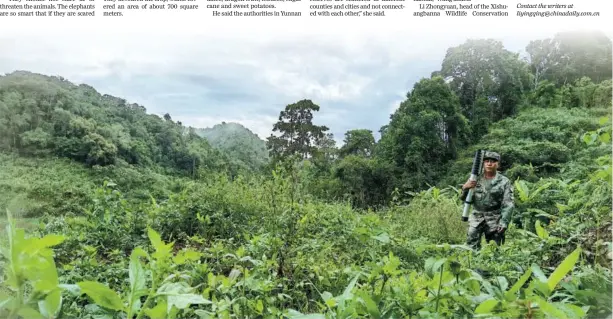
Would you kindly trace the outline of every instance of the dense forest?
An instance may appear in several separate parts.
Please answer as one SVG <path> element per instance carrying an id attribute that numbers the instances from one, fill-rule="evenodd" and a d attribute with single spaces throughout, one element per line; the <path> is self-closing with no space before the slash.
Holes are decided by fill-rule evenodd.
<path id="1" fill-rule="evenodd" d="M 247 128 L 238 123 L 229 123 L 223 122 L 210 128 L 201 129 L 196 129 L 196 134 L 205 138 L 210 143 L 212 147 L 220 149 L 226 152 L 230 158 L 239 160 L 253 170 L 258 170 L 264 167 L 267 163 L 269 159 L 269 154 L 265 142 Z"/>
<path id="2" fill-rule="evenodd" d="M 64 78 L 21 70 L 0 76 L 0 209 L 6 212 L 0 242 L 1 251 L 0 314 L 2 318 L 442 318 L 611 318 L 612 201 L 611 176 L 612 41 L 600 32 L 566 32 L 527 43 L 524 56 L 506 49 L 501 41 L 475 38 L 448 49 L 439 69 L 414 84 L 375 140 L 372 130 L 357 127 L 345 133 L 342 145 L 337 145 L 328 127 L 317 124 L 317 112 L 326 107 L 306 97 L 285 106 L 272 129 L 274 133 L 263 140 L 238 123 L 221 123 L 211 128 L 192 128 L 172 119 L 171 113 L 161 117 L 148 113 L 145 106 L 101 93 L 87 84 L 75 84 Z M 499 171 L 513 182 L 515 207 L 504 245 L 484 242 L 477 252 L 465 245 L 468 224 L 461 221 L 460 187 L 469 176 L 474 153 L 480 149 L 494 150 L 502 155 Z"/>

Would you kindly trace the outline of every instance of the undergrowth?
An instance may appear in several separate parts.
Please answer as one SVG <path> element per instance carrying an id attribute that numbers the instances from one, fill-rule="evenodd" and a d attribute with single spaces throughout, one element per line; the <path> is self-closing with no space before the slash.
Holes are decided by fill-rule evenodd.
<path id="1" fill-rule="evenodd" d="M 2 251 L 2 279 L 0 294 L 0 315 L 4 318 L 407 318 L 599 318 L 611 315 L 611 156 L 596 158 L 591 174 L 580 179 L 547 178 L 531 181 L 514 179 L 516 211 L 503 246 L 487 243 L 477 252 L 464 245 L 466 225 L 461 222 L 457 188 L 433 188 L 413 195 L 409 202 L 393 201 L 387 209 L 375 212 L 354 210 L 349 204 L 326 203 L 312 197 L 304 187 L 302 171 L 294 167 L 278 168 L 270 178 L 212 177 L 202 182 L 183 182 L 181 190 L 170 195 L 167 200 L 128 201 L 115 183 L 108 181 L 91 192 L 83 213 L 49 214 L 41 218 L 41 227 L 29 234 L 17 227 L 9 211 Z M 602 129 L 584 134 L 584 143 L 610 143 L 610 128 L 602 123 Z"/>

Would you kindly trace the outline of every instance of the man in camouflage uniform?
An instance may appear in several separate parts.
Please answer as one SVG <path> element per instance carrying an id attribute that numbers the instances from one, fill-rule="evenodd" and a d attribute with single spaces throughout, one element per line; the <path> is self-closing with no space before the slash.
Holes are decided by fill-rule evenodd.
<path id="1" fill-rule="evenodd" d="M 473 200 L 473 210 L 469 217 L 469 227 L 467 235 L 467 244 L 474 249 L 480 249 L 481 245 L 481 238 L 484 234 L 487 242 L 494 240 L 498 246 L 504 243 L 505 232 L 510 222 L 514 205 L 513 185 L 509 179 L 498 172 L 497 171 L 500 160 L 500 156 L 497 152 L 486 151 L 484 155 L 483 174 L 479 176 L 476 181 L 467 181 L 462 187 L 463 192 L 460 199 L 464 201 L 468 193 L 468 190 L 474 187 Z"/>

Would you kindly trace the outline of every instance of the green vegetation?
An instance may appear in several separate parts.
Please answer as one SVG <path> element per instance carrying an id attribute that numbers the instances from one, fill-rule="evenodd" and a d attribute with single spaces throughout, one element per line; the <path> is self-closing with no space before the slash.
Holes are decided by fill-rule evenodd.
<path id="1" fill-rule="evenodd" d="M 327 127 L 313 124 L 320 106 L 305 98 L 282 109 L 273 134 L 265 142 L 236 124 L 222 124 L 211 129 L 187 128 L 167 114 L 162 118 L 148 114 L 142 106 L 99 93 L 85 84 L 74 85 L 64 79 L 19 71 L 0 77 L 0 209 L 8 211 L 1 243 L 0 317 L 6 318 L 475 318 L 605 318 L 611 315 L 612 198 L 611 193 L 611 40 L 597 33 L 561 33 L 550 39 L 536 40 L 527 45 L 528 59 L 524 60 L 493 40 L 472 40 L 448 50 L 440 70 L 416 83 L 375 142 L 372 132 L 358 127 L 345 133 L 344 144 L 337 148 Z M 464 246 L 467 225 L 462 222 L 458 186 L 466 181 L 475 149 L 494 149 L 502 154 L 501 171 L 514 182 L 516 208 L 503 247 L 486 242 L 479 252 Z"/>
<path id="2" fill-rule="evenodd" d="M 231 158 L 236 159 L 240 161 L 251 169 L 256 170 L 262 168 L 269 161 L 269 156 L 265 142 L 247 128 L 238 123 L 227 123 L 223 122 L 210 128 L 202 129 L 196 129 L 196 134 L 207 139 L 211 146 L 226 151 Z"/>

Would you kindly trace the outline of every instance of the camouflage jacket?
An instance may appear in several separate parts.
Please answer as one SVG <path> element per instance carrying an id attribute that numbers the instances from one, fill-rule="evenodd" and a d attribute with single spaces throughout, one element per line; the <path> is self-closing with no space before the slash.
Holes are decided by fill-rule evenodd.
<path id="1" fill-rule="evenodd" d="M 509 179 L 497 171 L 495 178 L 488 180 L 482 175 L 478 177 L 472 200 L 473 208 L 476 211 L 487 212 L 500 210 L 501 219 L 500 224 L 505 227 L 510 223 L 514 207 L 514 190 L 513 185 Z M 468 191 L 469 190 L 463 190 L 460 200 L 465 201 Z"/>

